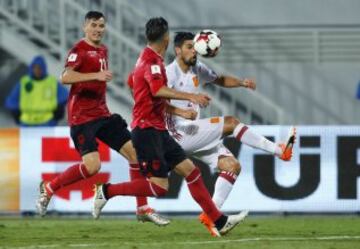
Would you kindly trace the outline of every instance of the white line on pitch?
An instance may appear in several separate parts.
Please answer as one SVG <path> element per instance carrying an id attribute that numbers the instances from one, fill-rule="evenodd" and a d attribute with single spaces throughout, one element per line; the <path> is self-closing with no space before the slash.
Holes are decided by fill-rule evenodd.
<path id="1" fill-rule="evenodd" d="M 350 236 L 344 235 L 346 236 L 334 236 L 312 237 L 289 237 L 267 238 L 261 238 L 257 237 L 253 238 L 247 238 L 227 240 L 216 240 L 196 241 L 192 241 L 176 242 L 172 241 L 154 242 L 139 242 L 141 243 L 133 242 L 135 243 L 129 242 L 122 242 L 123 244 L 134 245 L 134 244 L 139 245 L 150 245 L 169 244 L 167 243 L 174 244 L 204 244 L 227 243 L 235 243 L 233 242 L 242 243 L 250 242 L 267 241 L 306 241 L 310 240 L 314 241 L 319 240 L 337 241 L 350 240 L 360 240 L 360 236 Z M 53 248 L 64 247 L 64 244 L 53 244 L 49 245 L 40 245 L 22 246 L 18 247 L 14 246 L 10 247 L 6 247 L 1 246 L 0 249 L 34 249 L 49 248 Z M 83 247 L 104 246 L 111 245 L 111 243 L 94 243 L 88 244 L 83 243 L 79 244 L 70 244 L 66 246 L 71 247 Z"/>

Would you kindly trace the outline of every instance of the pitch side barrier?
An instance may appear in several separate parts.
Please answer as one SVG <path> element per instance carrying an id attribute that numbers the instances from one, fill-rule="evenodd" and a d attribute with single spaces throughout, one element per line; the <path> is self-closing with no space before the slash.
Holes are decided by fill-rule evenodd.
<path id="1" fill-rule="evenodd" d="M 239 143 L 230 138 L 225 141 L 229 148 L 239 160 L 242 166 L 242 171 L 228 199 L 222 209 L 228 212 L 245 209 L 255 212 L 288 213 L 360 213 L 360 126 L 299 126 L 297 143 L 294 148 L 294 156 L 292 162 L 283 162 L 273 156 Z M 69 130 L 66 126 L 54 128 L 38 128 L 0 129 L 0 153 L 2 157 L 2 165 L 0 169 L 0 213 L 34 212 L 39 182 L 43 180 L 50 180 L 69 166 L 81 160 L 69 136 Z M 49 211 L 64 213 L 85 213 L 91 211 L 93 191 L 93 184 L 108 181 L 115 183 L 128 180 L 128 163 L 119 155 L 100 142 L 99 150 L 102 161 L 102 169 L 97 175 L 67 187 L 57 192 L 49 206 Z M 171 186 L 168 196 L 156 200 L 150 199 L 151 206 L 162 212 L 183 214 L 200 212 L 199 207 L 192 199 L 184 181 L 173 173 L 170 178 Z M 103 212 L 107 213 L 130 213 L 135 211 L 135 200 L 131 197 L 118 197 L 109 201 Z M 252 126 L 251 128 L 275 141 L 279 141 L 286 136 L 289 126 Z M 212 192 L 217 173 L 211 172 L 206 165 L 196 162 L 201 169 L 207 186 Z"/>

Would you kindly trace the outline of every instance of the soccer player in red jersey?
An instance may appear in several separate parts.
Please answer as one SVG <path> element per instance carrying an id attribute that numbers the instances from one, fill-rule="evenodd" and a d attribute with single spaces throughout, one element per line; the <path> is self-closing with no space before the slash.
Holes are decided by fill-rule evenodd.
<path id="1" fill-rule="evenodd" d="M 48 204 L 53 194 L 62 187 L 92 176 L 100 170 L 101 165 L 96 138 L 100 139 L 111 148 L 117 151 L 129 161 L 130 167 L 130 179 L 145 178 L 140 172 L 137 161 L 136 154 L 131 141 L 131 135 L 127 128 L 127 122 L 119 115 L 110 113 L 106 104 L 106 83 L 112 79 L 112 73 L 108 68 L 108 50 L 101 42 L 105 29 L 106 20 L 103 14 L 95 11 L 91 11 L 86 14 L 84 26 L 85 37 L 81 40 L 70 50 L 61 79 L 64 84 L 70 84 L 71 88 L 68 103 L 68 121 L 71 128 L 71 136 L 74 142 L 76 148 L 82 157 L 82 162 L 72 166 L 49 182 L 42 182 L 40 185 L 40 195 L 37 201 L 37 208 L 40 215 L 45 216 Z M 147 204 L 147 199 L 144 197 L 137 198 L 138 210 L 138 218 L 142 221 L 151 221 L 158 225 L 167 225 L 170 221 L 155 213 Z"/>
<path id="2" fill-rule="evenodd" d="M 123 183 L 115 184 L 105 184 L 98 187 L 94 205 L 94 209 L 100 212 L 108 199 L 118 195 L 143 196 L 164 196 L 168 189 L 168 174 L 172 169 L 185 178 L 192 197 L 201 207 L 214 223 L 213 235 L 220 236 L 228 232 L 243 220 L 247 214 L 247 211 L 236 215 L 226 216 L 220 212 L 213 202 L 209 193 L 204 184 L 199 169 L 195 167 L 191 160 L 187 159 L 185 153 L 178 143 L 169 135 L 165 125 L 164 115 L 168 107 L 168 99 L 188 100 L 201 106 L 207 106 L 210 100 L 207 95 L 181 92 L 168 88 L 163 58 L 169 43 L 169 34 L 167 21 L 161 17 L 150 19 L 146 25 L 146 37 L 148 41 L 148 45 L 142 52 L 130 77 L 130 85 L 132 85 L 135 102 L 133 109 L 132 134 L 132 139 L 137 155 L 141 171 L 148 179 L 138 179 Z"/>

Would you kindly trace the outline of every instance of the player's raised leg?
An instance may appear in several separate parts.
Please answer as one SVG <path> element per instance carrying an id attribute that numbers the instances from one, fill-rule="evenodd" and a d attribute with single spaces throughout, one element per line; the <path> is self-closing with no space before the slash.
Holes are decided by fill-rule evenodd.
<path id="1" fill-rule="evenodd" d="M 273 142 L 269 140 L 263 136 L 256 133 L 251 128 L 244 124 L 234 117 L 230 116 L 225 117 L 224 131 L 224 135 L 233 135 L 239 141 L 254 148 L 260 149 L 276 156 L 285 161 L 291 160 L 292 154 L 292 146 L 295 141 L 296 132 L 296 128 L 292 127 L 290 129 L 288 138 L 283 142 L 278 144 Z"/>
<path id="2" fill-rule="evenodd" d="M 97 219 L 100 215 L 102 208 L 104 207 L 108 200 L 116 196 L 125 196 L 148 197 L 157 197 L 165 195 L 167 191 L 168 187 L 167 178 L 156 178 L 153 177 L 149 179 L 132 179 L 132 181 L 115 184 L 109 184 L 97 185 L 95 189 L 95 193 L 93 206 L 93 210 L 92 215 Z M 148 220 L 159 226 L 164 226 L 169 224 L 169 221 L 161 216 L 154 212 L 153 212 L 149 219 L 151 218 L 151 220 Z"/>
<path id="3" fill-rule="evenodd" d="M 142 222 L 151 222 L 157 225 L 161 226 L 165 226 L 170 224 L 170 220 L 164 217 L 159 214 L 152 208 L 148 204 L 147 197 L 136 197 L 137 209 L 136 215 L 138 220 Z M 146 179 L 144 175 L 141 173 L 139 165 L 137 159 L 136 152 L 131 141 L 127 143 L 120 149 L 119 153 L 123 155 L 129 161 L 130 165 L 130 172 L 129 172 L 131 180 L 142 179 Z"/>
<path id="4" fill-rule="evenodd" d="M 147 201 L 147 197 L 143 196 L 136 196 L 137 210 L 137 219 L 142 222 L 151 222 L 159 226 L 165 226 L 169 224 L 170 220 L 158 214 L 154 209 L 149 206 Z M 119 151 L 119 153 L 125 157 L 129 162 L 130 167 L 129 168 L 130 179 L 131 181 L 139 179 L 146 180 L 145 176 L 141 173 L 139 165 L 137 161 L 136 152 L 132 144 L 131 139 L 123 145 Z M 99 218 L 102 208 L 106 205 L 107 199 L 103 193 L 101 185 L 95 186 L 94 202 L 92 214 L 95 219 Z"/>

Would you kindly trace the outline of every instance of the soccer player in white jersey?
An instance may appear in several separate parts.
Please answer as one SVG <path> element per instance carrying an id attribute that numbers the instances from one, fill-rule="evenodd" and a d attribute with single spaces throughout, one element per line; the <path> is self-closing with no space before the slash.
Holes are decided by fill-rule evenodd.
<path id="1" fill-rule="evenodd" d="M 182 100 L 171 100 L 171 104 L 176 107 L 187 110 L 192 110 L 197 112 L 197 118 L 194 120 L 188 120 L 176 115 L 168 114 L 166 118 L 168 129 L 170 133 L 178 142 L 183 148 L 187 154 L 199 159 L 214 169 L 218 169 L 219 175 L 215 184 L 215 188 L 213 196 L 213 201 L 220 209 L 230 193 L 238 175 L 241 169 L 239 161 L 233 155 L 223 144 L 222 139 L 226 136 L 232 135 L 239 141 L 245 144 L 262 150 L 275 155 L 285 161 L 289 161 L 292 156 L 292 148 L 295 141 L 295 128 L 292 128 L 287 139 L 284 143 L 277 144 L 270 141 L 263 136 L 256 133 L 238 119 L 232 116 L 214 117 L 202 119 L 199 118 L 200 107 L 196 104 Z M 199 84 L 210 83 L 229 88 L 234 87 L 243 87 L 255 90 L 256 84 L 254 80 L 248 79 L 240 79 L 235 77 L 223 75 L 218 75 L 204 64 L 197 60 L 197 56 L 193 46 L 193 42 L 194 34 L 187 32 L 178 32 L 174 38 L 174 42 L 176 57 L 173 62 L 166 67 L 166 72 L 168 80 L 168 86 L 177 90 L 185 92 L 199 93 Z M 212 222 L 203 212 L 199 217 L 200 220 L 208 229 L 212 234 Z"/>

